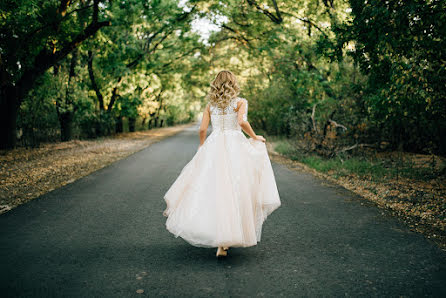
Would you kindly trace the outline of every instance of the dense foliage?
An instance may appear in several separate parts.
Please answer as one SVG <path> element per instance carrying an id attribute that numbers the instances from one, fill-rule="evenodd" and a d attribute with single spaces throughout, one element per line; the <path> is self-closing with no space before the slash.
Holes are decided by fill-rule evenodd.
<path id="1" fill-rule="evenodd" d="M 221 31 L 214 36 L 214 59 L 224 67 L 235 67 L 245 78 L 245 95 L 251 99 L 251 120 L 269 134 L 285 135 L 301 141 L 295 144 L 307 150 L 329 156 L 364 146 L 386 149 L 396 149 L 418 152 L 446 154 L 446 100 L 445 96 L 446 12 L 445 1 L 310 1 L 265 1 L 219 1 L 214 6 L 228 18 Z M 236 57 L 236 63 L 227 63 Z"/>
<path id="2" fill-rule="evenodd" d="M 399 1 L 357 1 L 350 1 L 354 18 L 353 22 L 346 27 L 343 39 L 355 41 L 355 49 L 352 53 L 361 68 L 368 76 L 365 99 L 371 117 L 381 132 L 395 144 L 400 144 L 407 150 L 430 148 L 444 153 L 446 149 L 445 137 L 446 131 L 446 2 L 417 0 Z"/>
<path id="3" fill-rule="evenodd" d="M 232 70 L 240 79 L 242 94 L 249 102 L 249 117 L 254 127 L 269 134 L 282 135 L 299 141 L 296 146 L 328 156 L 363 146 L 445 154 L 446 116 L 446 5 L 444 1 L 312 0 L 281 1 L 231 0 L 208 1 L 140 0 L 113 1 L 109 0 L 4 0 L 0 5 L 1 136 L 3 149 L 14 146 L 17 124 L 19 140 L 36 145 L 40 140 L 68 140 L 75 137 L 95 137 L 125 130 L 144 129 L 193 120 L 203 106 L 208 84 L 216 72 L 224 68 Z M 207 41 L 199 36 L 200 20 L 214 23 L 217 28 Z"/>
<path id="4" fill-rule="evenodd" d="M 41 141 L 60 139 L 64 141 L 77 137 L 95 137 L 123 131 L 125 123 L 130 131 L 192 120 L 199 109 L 202 99 L 205 76 L 203 71 L 208 69 L 201 54 L 205 47 L 198 34 L 191 31 L 191 20 L 200 13 L 192 3 L 185 7 L 172 0 L 152 1 L 131 0 L 121 1 L 108 1 L 94 0 L 86 1 L 54 0 L 8 1 L 1 1 L 0 10 L 1 40 L 0 44 L 1 98 L 1 136 L 3 148 L 9 148 L 15 145 L 16 136 L 24 144 L 37 145 Z"/>

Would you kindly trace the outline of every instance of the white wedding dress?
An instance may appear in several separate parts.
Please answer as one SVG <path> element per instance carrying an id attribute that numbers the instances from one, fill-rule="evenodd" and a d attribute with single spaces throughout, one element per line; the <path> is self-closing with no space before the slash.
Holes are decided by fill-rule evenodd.
<path id="1" fill-rule="evenodd" d="M 192 159 L 183 169 L 164 197 L 167 207 L 164 213 L 167 217 L 166 228 L 177 237 L 181 237 L 192 245 L 200 247 L 216 247 L 220 246 L 235 247 L 247 247 L 255 245 L 261 238 L 262 225 L 267 216 L 281 205 L 274 175 L 266 148 L 265 143 L 246 138 L 237 120 L 237 114 L 234 110 L 241 99 L 248 103 L 244 98 L 236 97 L 225 110 L 210 106 L 212 132 L 198 150 Z M 247 107 L 243 118 L 247 121 Z"/>

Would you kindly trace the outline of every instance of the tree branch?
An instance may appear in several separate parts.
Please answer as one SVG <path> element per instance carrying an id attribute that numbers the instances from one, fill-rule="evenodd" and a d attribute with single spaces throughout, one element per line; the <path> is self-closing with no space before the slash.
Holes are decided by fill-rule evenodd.
<path id="1" fill-rule="evenodd" d="M 292 13 L 284 12 L 284 14 L 295 18 L 310 25 L 314 27 L 326 37 L 328 38 L 328 34 L 314 22 L 307 17 L 302 17 L 296 16 L 296 15 Z"/>
<path id="2" fill-rule="evenodd" d="M 278 19 L 282 22 L 283 19 L 282 19 L 280 11 L 277 4 L 276 0 L 272 0 L 273 4 L 274 7 L 277 15 Z"/>
<path id="3" fill-rule="evenodd" d="M 195 47 L 190 50 L 182 55 L 179 56 L 174 59 L 166 64 L 164 64 L 162 68 L 164 68 L 168 66 L 174 62 L 175 61 L 190 55 L 192 53 L 201 48 L 197 46 L 198 47 Z"/>
<path id="4" fill-rule="evenodd" d="M 324 4 L 327 8 L 334 8 L 334 0 L 322 0 Z"/>
<path id="5" fill-rule="evenodd" d="M 67 83 L 65 100 L 67 104 L 72 104 L 73 102 L 70 96 L 70 90 L 72 78 L 75 77 L 76 73 L 75 74 L 75 69 L 78 57 L 78 49 L 77 49 L 73 51 L 70 65 L 68 81 Z"/>
<path id="6" fill-rule="evenodd" d="M 241 41 L 243 44 L 248 46 L 251 47 L 251 44 L 249 39 L 242 35 L 239 31 L 232 28 L 225 24 L 222 24 L 221 26 L 222 28 L 234 33 L 236 35 L 235 38 L 237 40 Z M 239 35 L 239 39 L 238 37 Z"/>
<path id="7" fill-rule="evenodd" d="M 313 129 L 317 134 L 318 130 L 316 124 L 315 118 L 315 114 L 317 103 L 316 103 L 313 105 L 311 117 L 313 128 Z"/>
<path id="8" fill-rule="evenodd" d="M 83 32 L 77 35 L 72 41 L 65 44 L 61 50 L 55 52 L 49 51 L 45 48 L 41 50 L 39 54 L 35 58 L 34 62 L 32 66 L 24 71 L 22 76 L 17 84 L 18 90 L 22 94 L 18 97 L 22 100 L 24 95 L 30 90 L 34 81 L 48 69 L 59 61 L 64 58 L 84 41 L 88 38 L 94 35 L 97 31 L 103 27 L 112 25 L 109 21 L 104 21 L 100 22 L 92 22 L 85 28 Z"/>
<path id="9" fill-rule="evenodd" d="M 118 81 L 112 92 L 111 98 L 107 108 L 107 112 L 110 113 L 111 113 L 113 107 L 115 102 L 119 96 L 119 92 L 118 94 L 119 89 L 119 85 L 122 79 L 122 75 L 121 77 L 119 77 Z"/>
<path id="10" fill-rule="evenodd" d="M 71 0 L 60 0 L 60 4 L 58 10 L 57 8 L 57 13 L 61 15 L 62 17 L 65 16 L 68 6 L 69 6 L 73 3 L 72 2 Z"/>
<path id="11" fill-rule="evenodd" d="M 61 50 L 57 52 L 53 55 L 53 60 L 59 60 L 63 58 L 68 54 L 81 43 L 91 36 L 93 36 L 97 31 L 103 27 L 109 26 L 112 24 L 108 21 L 104 21 L 102 22 L 92 23 L 85 29 L 83 33 L 79 34 L 73 41 L 69 43 Z"/>
<path id="12" fill-rule="evenodd" d="M 139 54 L 135 59 L 127 64 L 126 65 L 127 68 L 132 69 L 136 67 L 147 54 L 153 54 L 156 50 L 156 49 L 171 33 L 175 30 L 171 30 L 162 37 L 155 45 L 152 49 L 149 49 L 144 52 Z M 160 31 L 155 34 L 158 35 Z"/>
<path id="13" fill-rule="evenodd" d="M 189 12 L 181 14 L 171 23 L 166 24 L 160 28 L 155 32 L 149 36 L 145 45 L 143 49 L 144 52 L 140 54 L 134 59 L 125 66 L 131 69 L 137 66 L 144 57 L 148 54 L 153 54 L 158 46 L 171 34 L 172 34 L 177 27 L 173 26 L 179 22 L 183 21 L 196 9 L 196 4 Z M 171 30 L 166 33 L 154 46 L 150 49 L 152 43 L 158 35 L 165 31 L 171 25 Z"/>
<path id="14" fill-rule="evenodd" d="M 94 0 L 93 8 L 92 23 L 98 23 L 99 4 L 100 0 Z"/>
<path id="15" fill-rule="evenodd" d="M 272 13 L 266 9 L 262 8 L 255 0 L 247 0 L 248 4 L 252 6 L 254 6 L 265 15 L 272 21 L 277 24 L 281 24 L 283 21 L 279 9 L 278 9 L 276 1 L 273 0 L 273 2 L 277 15 L 276 17 L 273 13 Z"/>
<path id="16" fill-rule="evenodd" d="M 96 82 L 93 67 L 93 54 L 91 50 L 89 50 L 88 53 L 88 71 L 93 90 L 95 91 L 99 104 L 101 112 L 102 111 L 104 110 L 104 103 L 103 96 Z"/>
<path id="17" fill-rule="evenodd" d="M 339 124 L 333 120 L 331 119 L 327 120 L 333 125 L 336 127 L 340 127 L 341 128 L 345 131 L 348 129 L 344 126 L 345 125 Z"/>
<path id="18" fill-rule="evenodd" d="M 47 23 L 40 27 L 26 34 L 24 38 L 23 39 L 25 40 L 29 38 L 33 35 L 38 33 L 44 29 L 49 27 L 51 26 L 53 27 L 59 24 L 65 20 L 68 16 L 74 13 L 82 11 L 87 9 L 93 7 L 93 5 L 88 5 L 77 9 L 75 9 L 65 14 L 63 18 L 60 19 L 56 19 L 48 23 Z"/>

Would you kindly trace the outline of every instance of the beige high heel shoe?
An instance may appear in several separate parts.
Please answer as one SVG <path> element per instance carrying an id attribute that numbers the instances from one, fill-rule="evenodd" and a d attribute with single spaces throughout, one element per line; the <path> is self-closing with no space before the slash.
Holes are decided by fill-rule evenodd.
<path id="1" fill-rule="evenodd" d="M 222 247 L 218 247 L 216 254 L 217 257 L 222 256 L 227 256 L 227 247 L 226 250 Z"/>

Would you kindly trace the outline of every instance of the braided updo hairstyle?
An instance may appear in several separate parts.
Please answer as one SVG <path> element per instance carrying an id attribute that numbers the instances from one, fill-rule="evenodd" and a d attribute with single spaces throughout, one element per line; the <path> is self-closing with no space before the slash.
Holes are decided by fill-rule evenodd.
<path id="1" fill-rule="evenodd" d="M 228 106 L 231 100 L 239 94 L 240 90 L 235 75 L 231 71 L 225 70 L 221 70 L 217 75 L 210 85 L 210 90 L 208 96 L 211 105 L 216 106 L 219 108 L 224 109 Z"/>

